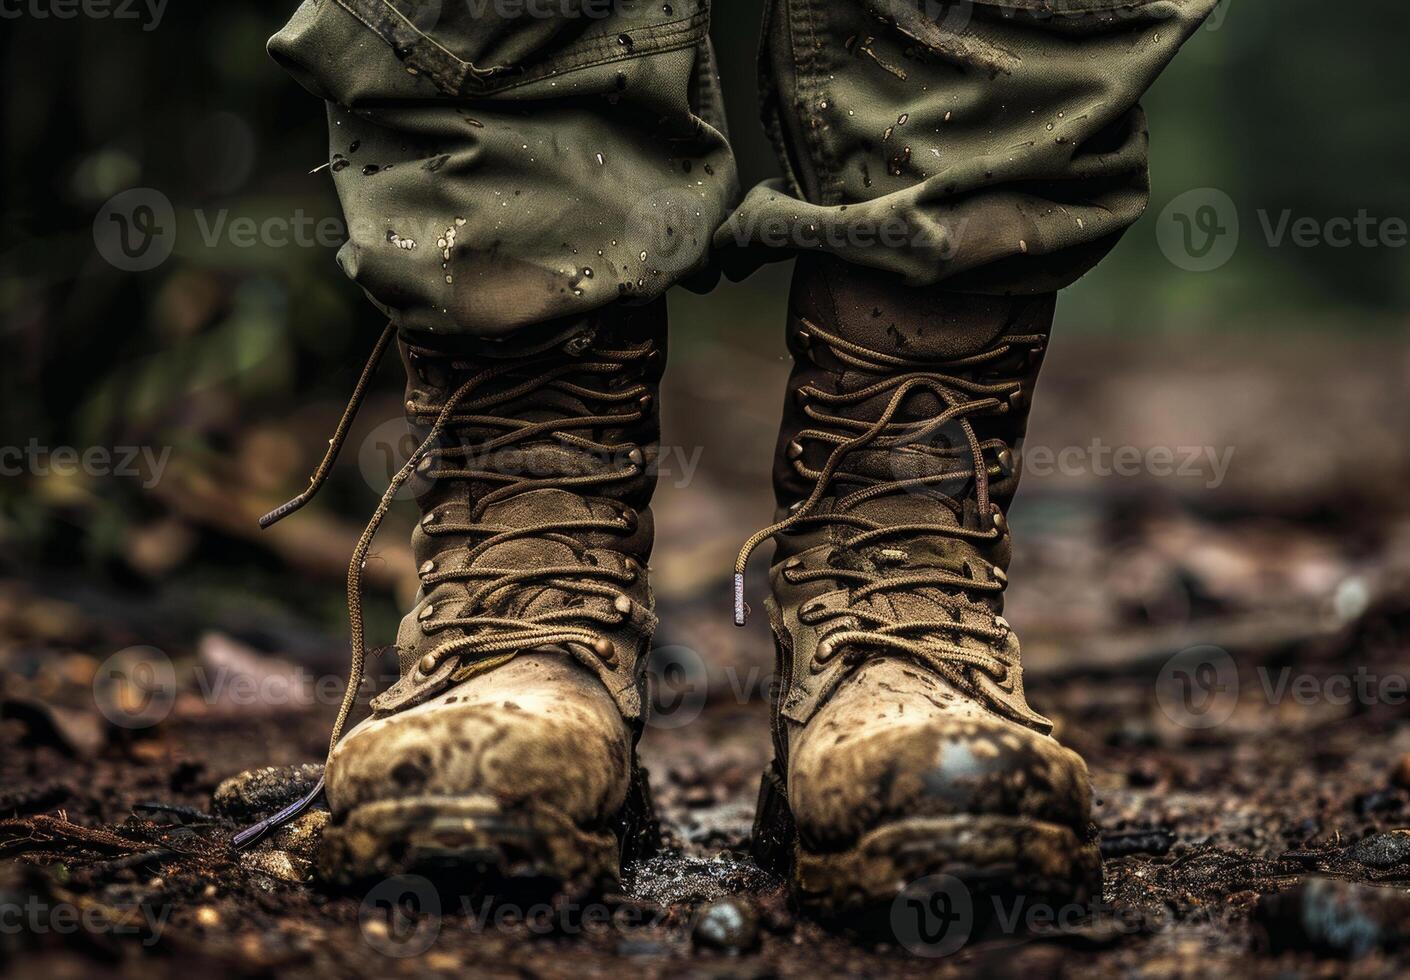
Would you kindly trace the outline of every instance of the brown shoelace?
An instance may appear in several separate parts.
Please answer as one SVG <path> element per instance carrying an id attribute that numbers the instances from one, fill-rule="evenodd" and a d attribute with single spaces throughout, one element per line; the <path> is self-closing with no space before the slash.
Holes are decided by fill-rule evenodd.
<path id="1" fill-rule="evenodd" d="M 970 417 L 1008 412 L 1023 386 L 1017 379 L 982 383 L 955 372 L 989 368 L 1022 347 L 1043 343 L 1043 336 L 1009 336 L 988 351 L 939 364 L 878 352 L 839 337 L 805 320 L 805 329 L 844 365 L 882 378 L 857 390 L 833 393 L 808 385 L 799 390 L 806 401 L 804 412 L 819 427 L 800 430 L 790 453 L 796 472 L 814 481 L 811 493 L 782 520 L 754 534 L 741 548 L 735 566 L 735 623 L 743 626 L 749 611 L 744 599 L 745 570 L 752 551 L 772 536 L 813 526 L 844 525 L 858 530 L 836 547 L 846 552 L 902 536 L 932 536 L 992 542 L 1002 535 L 1002 512 L 989 498 L 990 465 L 985 453 L 1009 450 L 1000 439 L 980 441 Z M 785 562 L 782 575 L 792 583 L 831 579 L 848 585 L 848 603 L 840 608 L 825 608 L 817 602 L 805 603 L 798 615 L 809 626 L 834 621 L 838 628 L 824 634 L 812 663 L 816 672 L 840 654 L 860 659 L 869 651 L 891 650 L 916 658 L 963 687 L 965 670 L 977 670 L 1003 684 L 1010 667 L 993 655 L 962 646 L 949 637 L 967 636 L 998 643 L 1008 634 L 1008 623 L 991 614 L 966 623 L 960 613 L 984 609 L 969 596 L 1003 591 L 1003 571 L 978 561 L 964 561 L 962 570 L 926 565 L 901 574 L 833 567 L 805 570 L 797 558 Z M 953 522 L 884 524 L 851 511 L 866 501 L 900 492 L 921 494 L 954 513 Z M 843 469 L 848 456 L 869 449 L 894 454 L 907 452 L 907 466 L 930 471 L 888 480 Z M 943 619 L 901 619 L 885 611 L 888 604 L 867 602 L 889 591 L 922 589 L 951 616 Z M 964 503 L 943 492 L 951 484 L 967 485 L 973 479 L 978 513 L 989 517 L 987 528 L 964 527 Z M 887 394 L 891 396 L 875 421 L 867 422 L 828 412 Z M 913 421 L 898 418 L 909 399 L 929 393 L 944 407 L 933 417 Z M 808 439 L 833 446 L 821 470 L 806 467 L 801 446 Z M 964 443 L 954 450 L 925 445 L 944 426 L 957 426 Z M 840 479 L 864 487 L 837 498 L 828 513 L 817 513 L 831 486 Z M 900 566 L 910 558 L 903 548 L 882 548 L 877 552 Z"/>
<path id="2" fill-rule="evenodd" d="M 374 537 L 399 490 L 416 472 L 428 479 L 471 480 L 502 485 L 477 499 L 466 524 L 422 520 L 424 533 L 482 538 L 468 552 L 460 569 L 420 571 L 423 585 L 463 580 L 470 596 L 460 615 L 425 625 L 428 633 L 455 627 L 465 633 L 436 647 L 421 660 L 420 670 L 428 674 L 448 656 L 483 657 L 554 645 L 581 646 L 609 663 L 616 652 L 609 639 L 583 623 L 616 626 L 634 612 L 630 598 L 607 582 L 632 583 L 637 573 L 630 562 L 626 572 L 591 563 L 573 532 L 598 531 L 632 534 L 637 526 L 634 513 L 624 506 L 617 518 L 540 521 L 516 527 L 480 523 L 489 506 L 533 490 L 561 489 L 579 492 L 640 475 L 645 460 L 639 446 L 603 443 L 571 430 L 630 424 L 645 418 L 650 391 L 640 382 L 614 390 L 591 386 L 590 379 L 611 377 L 653 354 L 652 344 L 619 350 L 588 349 L 582 358 L 564 362 L 559 340 L 494 362 L 463 380 L 442 406 L 408 404 L 408 414 L 433 420 L 429 433 L 391 480 L 355 547 L 346 576 L 351 649 L 348 683 L 330 736 L 329 757 L 340 740 L 362 684 L 367 657 L 362 600 L 362 576 Z M 548 440 L 589 454 L 623 460 L 622 468 L 592 473 L 526 477 L 473 466 L 477 458 L 522 446 L 530 440 Z M 264 529 L 308 504 L 326 482 L 381 359 L 396 334 L 390 323 L 377 341 L 307 489 L 259 520 Z M 496 545 L 526 537 L 546 537 L 572 548 L 581 564 L 519 568 L 472 567 L 474 560 Z M 489 610 L 493 598 L 529 584 L 612 601 L 611 607 L 593 608 L 578 602 L 534 615 L 511 617 L 493 615 Z M 630 406 L 626 413 L 577 415 L 533 421 L 495 414 L 495 409 L 533 395 L 554 393 L 606 408 Z M 235 835 L 231 844 L 241 848 L 305 810 L 323 792 L 322 778 L 308 794 L 286 808 Z M 442 437 L 449 431 L 502 432 L 471 445 L 442 446 Z M 453 355 L 423 355 L 455 363 Z"/>

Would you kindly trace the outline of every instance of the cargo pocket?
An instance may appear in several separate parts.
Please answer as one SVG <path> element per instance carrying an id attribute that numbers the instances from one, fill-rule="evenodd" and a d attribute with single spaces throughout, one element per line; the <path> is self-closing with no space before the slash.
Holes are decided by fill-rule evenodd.
<path id="1" fill-rule="evenodd" d="M 701 44 L 708 30 L 709 0 L 334 0 L 384 41 L 410 74 L 426 76 L 449 96 L 476 96 L 489 94 L 569 71 Z"/>

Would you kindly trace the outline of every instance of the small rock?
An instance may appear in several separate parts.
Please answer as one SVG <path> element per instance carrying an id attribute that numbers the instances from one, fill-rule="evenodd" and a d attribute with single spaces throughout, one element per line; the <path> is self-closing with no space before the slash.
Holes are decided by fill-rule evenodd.
<path id="1" fill-rule="evenodd" d="M 1390 783 L 1394 786 L 1404 789 L 1410 789 L 1410 753 L 1401 756 L 1393 768 L 1390 777 Z"/>
<path id="2" fill-rule="evenodd" d="M 312 862 L 324 831 L 331 819 L 331 813 L 325 809 L 319 808 L 308 810 L 296 819 L 274 831 L 269 841 L 275 849 L 287 851 Z"/>
<path id="3" fill-rule="evenodd" d="M 758 915 L 752 904 L 742 897 L 732 896 L 703 906 L 692 929 L 692 941 L 697 948 L 713 949 L 733 954 L 751 951 L 757 948 L 760 942 Z"/>
<path id="4" fill-rule="evenodd" d="M 1357 958 L 1378 949 L 1392 949 L 1410 940 L 1410 896 L 1399 889 L 1314 877 L 1285 892 L 1264 896 L 1257 908 L 1256 917 L 1264 930 L 1268 947 L 1276 955 L 1290 950 L 1307 951 Z"/>
<path id="5" fill-rule="evenodd" d="M 1382 789 L 1369 792 L 1356 796 L 1353 802 L 1354 811 L 1362 819 L 1372 819 L 1376 814 L 1396 812 L 1403 808 L 1404 798 L 1401 792 L 1395 789 Z"/>
<path id="6" fill-rule="evenodd" d="M 1371 835 L 1348 848 L 1347 855 L 1359 863 L 1374 868 L 1390 868 L 1410 861 L 1410 831 L 1398 830 L 1387 833 Z"/>
<path id="7" fill-rule="evenodd" d="M 245 820 L 266 816 L 293 802 L 312 789 L 322 774 L 322 766 L 318 764 L 305 764 L 297 766 L 269 767 L 245 771 L 224 781 L 217 786 L 212 798 L 213 807 L 220 815 L 236 820 Z"/>
<path id="8" fill-rule="evenodd" d="M 291 882 L 303 882 L 309 879 L 312 866 L 311 861 L 285 851 L 270 849 L 264 849 L 247 852 L 241 855 L 241 862 L 250 868 L 281 880 Z"/>
<path id="9" fill-rule="evenodd" d="M 1168 853 L 1178 838 L 1170 831 L 1162 828 L 1150 828 L 1109 832 L 1102 835 L 1099 845 L 1100 853 L 1105 860 L 1139 854 L 1151 854 L 1162 856 Z"/>

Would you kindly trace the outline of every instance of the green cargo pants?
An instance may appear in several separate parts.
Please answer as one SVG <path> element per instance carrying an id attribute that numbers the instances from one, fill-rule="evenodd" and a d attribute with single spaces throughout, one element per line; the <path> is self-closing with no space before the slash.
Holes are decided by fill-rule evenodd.
<path id="1" fill-rule="evenodd" d="M 1138 99 L 1218 0 L 767 0 L 760 64 L 763 117 L 783 164 L 784 177 L 755 187 L 741 201 L 708 38 L 709 0 L 307 0 L 269 44 L 272 55 L 329 106 L 331 173 L 349 226 L 338 264 L 402 329 L 498 337 L 524 325 L 582 313 L 618 300 L 648 302 L 679 281 L 708 284 L 719 269 L 740 276 L 766 261 L 815 250 L 900 274 L 912 285 L 946 284 L 970 292 L 1044 292 L 1067 285 L 1092 267 L 1141 214 L 1148 200 L 1147 131 Z"/>

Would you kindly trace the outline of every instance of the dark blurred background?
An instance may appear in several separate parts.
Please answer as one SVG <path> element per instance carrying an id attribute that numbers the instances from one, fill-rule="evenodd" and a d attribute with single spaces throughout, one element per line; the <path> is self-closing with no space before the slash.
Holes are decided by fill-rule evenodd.
<path id="1" fill-rule="evenodd" d="M 1157 701 L 1154 677 L 1174 651 L 1211 643 L 1249 664 L 1294 664 L 1311 674 L 1410 671 L 1410 342 L 1409 6 L 1225 0 L 1148 95 L 1154 187 L 1150 211 L 1097 270 L 1064 293 L 1026 447 L 1007 615 L 1022 633 L 1030 697 L 1092 765 L 1104 829 L 1151 828 L 1205 848 L 1175 876 L 1162 855 L 1108 868 L 1112 894 L 1143 900 L 1232 909 L 1241 931 L 1272 856 L 1410 822 L 1410 730 L 1402 701 L 1274 700 L 1248 675 L 1231 722 L 1209 732 L 1182 728 Z M 407 449 L 398 372 L 389 357 L 328 487 L 312 507 L 265 533 L 255 519 L 305 486 L 383 321 L 335 267 L 337 205 L 327 173 L 324 110 L 265 56 L 264 45 L 295 3 L 185 2 L 130 17 L 40 14 L 80 8 L 49 0 L 0 3 L 0 677 L 0 735 L 18 704 L 25 750 L 0 759 L 0 818 L 64 807 L 76 820 L 117 825 L 142 798 L 205 806 L 216 781 L 245 766 L 317 759 L 334 709 L 329 697 L 298 704 L 227 703 L 194 687 L 211 669 L 264 679 L 304 668 L 337 681 L 346 659 L 345 565 L 357 536 Z M 743 846 L 768 739 L 761 681 L 773 664 L 764 616 L 742 631 L 729 626 L 729 574 L 737 545 L 773 514 L 768 473 L 786 370 L 782 331 L 789 267 L 781 263 L 705 297 L 675 292 L 663 443 L 675 455 L 657 496 L 660 641 L 699 651 L 712 700 L 700 726 L 649 732 L 643 744 L 668 822 L 695 857 Z M 714 32 L 744 184 L 776 171 L 755 117 L 754 55 L 762 0 L 716 0 Z M 131 644 L 153 645 L 179 665 L 182 688 L 168 717 L 136 734 L 93 709 L 100 663 Z M 96 246 L 94 224 L 115 194 L 155 189 L 173 206 L 174 252 L 154 267 L 125 272 Z M 412 504 L 403 501 L 385 525 L 368 568 L 370 641 L 387 644 L 416 583 L 407 546 Z M 284 246 L 206 234 L 221 221 L 304 231 Z M 215 921 L 265 907 L 260 888 Z M 194 930 L 224 933 L 182 904 Z M 808 944 L 780 926 L 786 950 Z"/>
<path id="2" fill-rule="evenodd" d="M 268 533 L 254 519 L 304 485 L 382 320 L 334 267 L 336 203 L 327 174 L 323 109 L 267 58 L 263 46 L 293 5 L 231 2 L 131 9 L 127 17 L 37 16 L 29 5 L 6 9 L 3 38 L 3 242 L 0 246 L 0 446 L 8 447 L 0 493 L 0 575 L 83 604 L 108 601 L 169 643 L 208 629 L 229 630 L 266 649 L 335 651 L 342 643 L 342 562 L 405 448 L 395 367 L 387 364 L 331 484 L 315 507 Z M 1154 187 L 1151 211 L 1097 270 L 1063 295 L 1055 346 L 1037 403 L 1031 446 L 1204 448 L 1225 467 L 1113 476 L 1091 463 L 1030 473 L 1019 510 L 1019 562 L 1011 612 L 1020 624 L 1116 623 L 1123 614 L 1100 584 L 1078 597 L 1063 571 L 1082 554 L 1099 583 L 1133 579 L 1113 553 L 1150 555 L 1131 508 L 1197 522 L 1228 563 L 1252 560 L 1228 535 L 1232 518 L 1297 521 L 1313 536 L 1367 527 L 1367 515 L 1395 509 L 1407 470 L 1404 331 L 1410 299 L 1405 222 L 1410 210 L 1404 101 L 1410 69 L 1398 50 L 1410 26 L 1410 10 L 1389 6 L 1373 22 L 1310 0 L 1226 0 L 1149 94 Z M 662 477 L 657 585 L 668 605 L 667 634 L 725 658 L 768 659 L 763 635 L 724 630 L 726 574 L 735 545 L 772 513 L 766 478 L 785 371 L 781 338 L 788 265 L 776 265 L 704 298 L 676 291 L 664 440 L 695 468 Z M 760 3 L 720 0 L 713 25 L 744 184 L 774 174 L 775 162 L 755 118 L 754 64 Z M 149 270 L 121 271 L 95 247 L 95 218 L 112 197 L 135 188 L 155 188 L 173 204 L 177 232 L 172 256 Z M 375 628 L 390 639 L 397 603 L 413 591 L 402 508 L 382 534 L 370 571 Z M 1190 543 L 1177 535 L 1168 557 L 1136 578 L 1158 594 L 1132 600 L 1181 618 L 1213 587 L 1183 567 Z M 290 243 L 242 245 L 209 229 L 242 221 L 292 230 Z M 1202 249 L 1182 245 L 1173 212 L 1222 233 Z M 1307 599 L 1325 601 L 1339 571 L 1306 580 Z M 1043 540 L 1057 557 L 1054 584 L 1042 579 Z M 1348 243 L 1327 233 L 1336 221 L 1361 223 Z M 89 449 L 109 453 L 91 465 L 70 462 Z M 1314 235 L 1294 241 L 1296 223 L 1310 221 Z"/>

